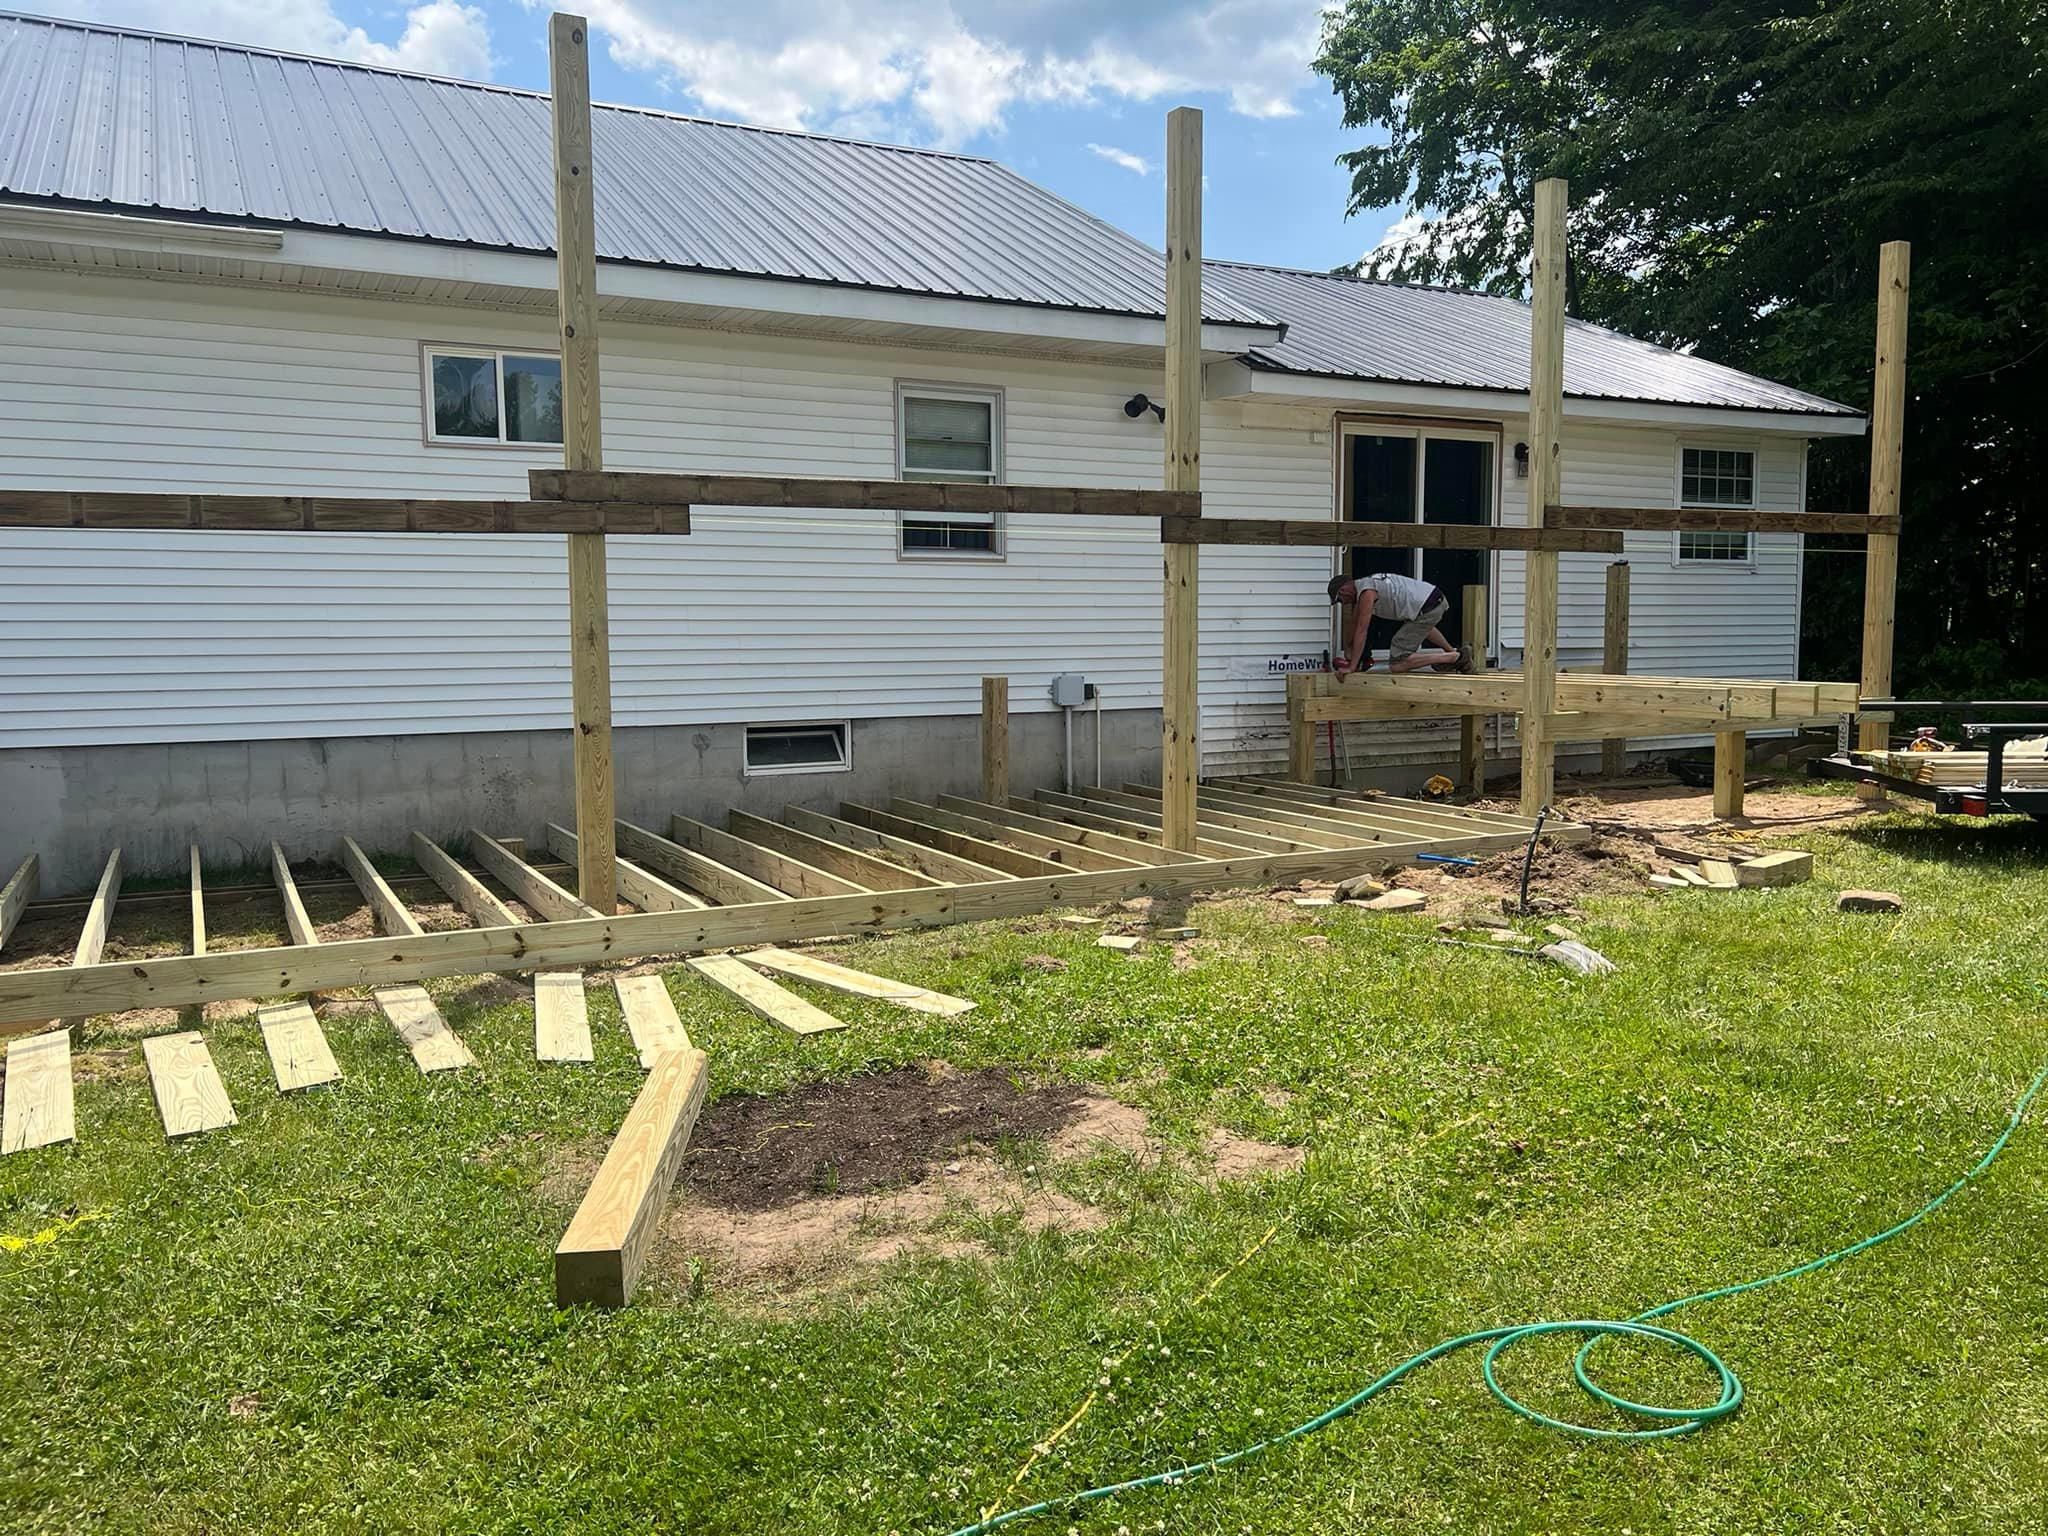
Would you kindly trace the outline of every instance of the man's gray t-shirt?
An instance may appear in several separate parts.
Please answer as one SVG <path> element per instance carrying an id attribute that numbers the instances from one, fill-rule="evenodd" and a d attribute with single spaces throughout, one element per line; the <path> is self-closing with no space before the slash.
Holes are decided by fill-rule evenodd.
<path id="1" fill-rule="evenodd" d="M 1377 593 L 1374 612 L 1376 617 L 1399 623 L 1415 620 L 1421 613 L 1436 589 L 1430 583 L 1399 574 L 1378 573 L 1356 579 L 1356 585 L 1361 594 L 1369 589 Z"/>

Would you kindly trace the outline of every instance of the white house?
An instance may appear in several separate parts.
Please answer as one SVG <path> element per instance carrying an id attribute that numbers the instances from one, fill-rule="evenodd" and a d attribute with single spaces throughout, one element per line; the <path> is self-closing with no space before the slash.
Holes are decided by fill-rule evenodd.
<path id="1" fill-rule="evenodd" d="M 0 486 L 25 489 L 522 497 L 528 469 L 558 465 L 549 102 L 531 93 L 83 24 L 0 17 Z M 594 117 L 607 468 L 1158 486 L 1161 425 L 1132 398 L 1162 395 L 1161 256 L 991 161 L 600 106 Z M 40 850 L 46 890 L 85 885 L 115 841 L 134 870 L 174 862 L 195 836 L 223 863 L 283 836 L 292 852 L 325 853 L 338 830 L 393 847 L 411 825 L 532 830 L 570 805 L 564 549 L 554 538 L 13 530 L 0 538 L 0 868 Z M 628 816 L 967 788 L 981 675 L 1010 677 L 1018 779 L 1055 782 L 1070 721 L 1078 776 L 1119 778 L 1155 776 L 1161 661 L 1157 533 L 1133 520 L 926 521 L 878 514 L 699 509 L 692 536 L 609 541 L 619 807 Z M 1214 261 L 1206 270 L 1203 492 L 1213 515 L 1520 522 L 1529 314 L 1511 300 Z M 1808 441 L 1864 428 L 1857 412 L 1802 392 L 1575 322 L 1567 337 L 1565 500 L 1802 509 Z M 1632 534 L 1634 671 L 1795 677 L 1800 559 L 1794 536 Z M 1203 763 L 1209 771 L 1272 770 L 1285 764 L 1279 659 L 1330 644 L 1326 550 L 1213 547 L 1203 555 Z M 1512 665 L 1520 639 L 1518 558 L 1381 552 L 1445 586 L 1492 584 L 1496 653 Z M 1604 556 L 1563 557 L 1563 662 L 1598 661 Z M 1454 733 L 1406 724 L 1350 731 L 1353 756 L 1387 770 L 1443 760 Z M 1085 674 L 1102 714 L 1062 718 L 1048 692 L 1054 674 Z"/>

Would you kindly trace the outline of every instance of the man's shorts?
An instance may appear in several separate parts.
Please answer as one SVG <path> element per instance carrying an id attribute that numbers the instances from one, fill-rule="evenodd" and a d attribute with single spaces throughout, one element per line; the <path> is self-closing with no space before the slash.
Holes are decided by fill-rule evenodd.
<path id="1" fill-rule="evenodd" d="M 1441 623 L 1448 615 L 1448 600 L 1439 592 L 1430 603 L 1413 619 L 1402 624 L 1396 631 L 1390 643 L 1390 659 L 1396 662 L 1412 655 L 1421 648 L 1430 631 Z"/>

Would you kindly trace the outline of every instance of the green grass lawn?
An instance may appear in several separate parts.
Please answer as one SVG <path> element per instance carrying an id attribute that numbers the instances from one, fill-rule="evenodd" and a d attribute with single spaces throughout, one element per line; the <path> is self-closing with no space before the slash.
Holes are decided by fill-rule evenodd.
<path id="1" fill-rule="evenodd" d="M 1430 945 L 1431 923 L 1249 898 L 1196 905 L 1197 965 L 1179 970 L 1162 943 L 1129 960 L 1048 919 L 901 936 L 832 950 L 855 964 L 976 999 L 978 1012 L 944 1021 L 835 996 L 846 1033 L 795 1041 L 678 977 L 674 985 L 719 1097 L 932 1059 L 1101 1084 L 1189 1149 L 1216 1125 L 1310 1149 L 1299 1173 L 1213 1186 L 1188 1162 L 1054 1166 L 1045 1176 L 1106 1206 L 1108 1224 L 1080 1233 L 982 1223 L 976 1256 L 900 1258 L 854 1286 L 770 1302 L 732 1293 L 665 1250 L 636 1304 L 615 1315 L 554 1309 L 549 1255 L 569 1212 L 549 1173 L 619 1123 L 641 1079 L 608 989 L 593 988 L 594 1068 L 536 1065 L 530 1008 L 435 984 L 482 1071 L 425 1079 L 374 1013 L 327 1022 L 346 1082 L 286 1100 L 275 1093 L 253 1018 L 208 1028 L 241 1124 L 176 1146 L 164 1143 L 132 1039 L 101 1022 L 80 1040 L 79 1144 L 0 1159 L 0 1235 L 29 1236 L 74 1211 L 98 1218 L 0 1257 L 0 1527 L 24 1530 L 938 1532 L 968 1524 L 1126 1350 L 1106 1395 L 1019 1490 L 1026 1501 L 1215 1454 L 1316 1414 L 1415 1350 L 1467 1329 L 1546 1317 L 1627 1316 L 1661 1300 L 1779 1268 L 1886 1226 L 1975 1160 L 2048 1052 L 2048 836 L 2028 823 L 1967 824 L 1902 815 L 1810 837 L 1820 878 L 1789 890 L 1602 897 L 1575 926 L 1622 969 L 1586 980 L 1515 958 Z M 1200 1483 L 1124 1497 L 1026 1530 L 1241 1532 L 2018 1532 L 2048 1527 L 2048 1124 L 2026 1125 L 1988 1179 L 1905 1239 L 1824 1274 L 1677 1317 L 1742 1374 L 1750 1400 L 1730 1423 L 1648 1446 L 1591 1443 L 1535 1428 L 1495 1406 L 1470 1355 L 1449 1358 L 1312 1440 Z M 1512 1357 L 1505 1376 L 1533 1404 L 1582 1418 L 1563 1343 Z M 1665 1401 L 1703 1401 L 1698 1368 L 1617 1348 L 1611 1383 Z M 1832 894 L 1850 884 L 1900 890 L 1903 918 L 1838 916 Z M 1190 1300 L 1275 1224 L 1278 1235 L 1199 1308 Z"/>

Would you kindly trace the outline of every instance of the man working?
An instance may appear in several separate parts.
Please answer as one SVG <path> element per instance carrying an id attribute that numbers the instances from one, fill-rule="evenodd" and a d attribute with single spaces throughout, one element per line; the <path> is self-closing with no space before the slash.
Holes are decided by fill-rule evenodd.
<path id="1" fill-rule="evenodd" d="M 1340 575 L 1331 579 L 1326 590 L 1331 604 L 1356 603 L 1356 613 L 1347 652 L 1334 660 L 1334 670 L 1340 675 L 1370 666 L 1367 639 L 1369 625 L 1375 614 L 1398 626 L 1390 644 L 1389 670 L 1395 673 L 1446 666 L 1468 673 L 1477 669 L 1470 647 L 1453 648 L 1437 626 L 1448 614 L 1448 601 L 1439 588 L 1427 582 L 1399 574 L 1379 573 L 1356 579 Z"/>

